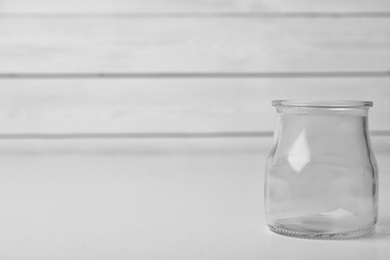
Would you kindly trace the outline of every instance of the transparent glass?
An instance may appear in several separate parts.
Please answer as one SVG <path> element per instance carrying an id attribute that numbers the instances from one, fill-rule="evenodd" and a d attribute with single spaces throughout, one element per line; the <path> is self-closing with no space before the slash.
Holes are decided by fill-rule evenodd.
<path id="1" fill-rule="evenodd" d="M 378 206 L 378 189 L 377 164 L 371 148 L 368 130 L 368 110 L 374 103 L 367 101 L 295 101 L 277 100 L 272 102 L 278 113 L 273 145 L 266 164 L 265 189 L 265 210 L 267 223 L 272 231 L 284 235 L 303 238 L 324 239 L 340 239 L 355 238 L 369 235 L 374 231 L 377 220 Z"/>

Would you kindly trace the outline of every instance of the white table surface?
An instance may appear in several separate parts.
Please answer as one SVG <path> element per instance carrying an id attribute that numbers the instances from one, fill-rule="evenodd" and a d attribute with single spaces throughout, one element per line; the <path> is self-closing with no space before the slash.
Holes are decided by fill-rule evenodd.
<path id="1" fill-rule="evenodd" d="M 368 238 L 343 241 L 327 241 L 296 239 L 273 234 L 266 228 L 263 204 L 263 191 L 264 165 L 271 140 L 267 138 L 208 139 L 72 140 L 0 140 L 0 161 L 1 165 L 0 184 L 0 259 L 96 259 L 299 259 L 371 259 L 390 259 L 390 142 L 388 137 L 375 137 L 373 141 L 380 170 L 380 213 L 376 233 Z"/>

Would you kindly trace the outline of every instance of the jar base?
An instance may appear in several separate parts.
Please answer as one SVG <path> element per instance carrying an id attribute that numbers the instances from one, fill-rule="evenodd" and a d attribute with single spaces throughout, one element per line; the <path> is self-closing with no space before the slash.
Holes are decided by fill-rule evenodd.
<path id="1" fill-rule="evenodd" d="M 339 240 L 356 239 L 365 237 L 369 236 L 373 234 L 375 230 L 375 225 L 371 225 L 368 227 L 341 232 L 314 232 L 310 230 L 305 230 L 305 228 L 301 228 L 299 232 L 295 230 L 282 227 L 277 227 L 270 225 L 268 225 L 271 231 L 281 235 L 297 238 L 308 239 L 332 240 Z"/>

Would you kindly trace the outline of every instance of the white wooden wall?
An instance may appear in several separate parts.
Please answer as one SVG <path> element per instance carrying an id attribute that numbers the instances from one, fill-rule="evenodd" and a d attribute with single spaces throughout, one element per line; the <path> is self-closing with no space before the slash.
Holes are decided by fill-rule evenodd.
<path id="1" fill-rule="evenodd" d="M 374 100 L 374 105 L 370 116 L 370 127 L 374 134 L 388 134 L 390 130 L 390 0 L 342 0 L 320 1 L 300 0 L 296 1 L 280 0 L 163 0 L 0 0 L 0 135 L 5 138 L 45 134 L 105 135 L 122 134 L 131 136 L 242 135 L 268 135 L 274 128 L 274 109 L 271 105 L 272 99 L 345 99 Z"/>

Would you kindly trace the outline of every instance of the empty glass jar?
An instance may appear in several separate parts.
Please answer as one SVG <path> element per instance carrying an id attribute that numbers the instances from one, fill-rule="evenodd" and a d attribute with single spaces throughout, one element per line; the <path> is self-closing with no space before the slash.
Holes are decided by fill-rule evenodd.
<path id="1" fill-rule="evenodd" d="M 277 121 L 273 145 L 266 166 L 265 189 L 265 207 L 267 223 L 271 230 L 277 233 L 289 236 L 305 238 L 328 239 L 353 238 L 369 235 L 374 231 L 377 220 L 378 204 L 377 164 L 371 148 L 368 130 L 368 110 L 374 103 L 366 101 L 295 101 L 277 100 L 272 103 L 277 109 Z"/>

